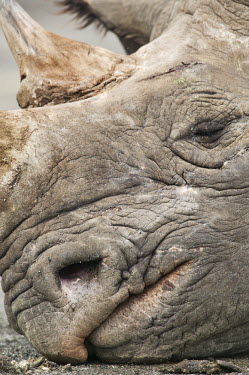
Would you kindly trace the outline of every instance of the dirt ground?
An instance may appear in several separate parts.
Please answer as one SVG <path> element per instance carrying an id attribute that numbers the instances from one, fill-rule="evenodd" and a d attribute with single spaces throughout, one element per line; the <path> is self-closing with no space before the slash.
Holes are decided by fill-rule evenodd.
<path id="1" fill-rule="evenodd" d="M 73 366 L 69 365 L 63 366 L 52 363 L 47 361 L 36 352 L 29 344 L 25 338 L 17 334 L 9 327 L 4 314 L 0 308 L 0 375 L 7 375 L 26 374 L 32 375 L 36 374 L 53 375 L 128 375 L 160 375 L 173 373 L 178 374 L 213 374 L 217 373 L 224 374 L 237 374 L 235 375 L 249 374 L 249 355 L 238 356 L 235 358 L 222 358 L 218 360 L 210 359 L 207 361 L 186 361 L 176 364 L 173 363 L 147 366 L 149 365 L 110 365 L 98 363 L 90 363 L 80 366 Z"/>

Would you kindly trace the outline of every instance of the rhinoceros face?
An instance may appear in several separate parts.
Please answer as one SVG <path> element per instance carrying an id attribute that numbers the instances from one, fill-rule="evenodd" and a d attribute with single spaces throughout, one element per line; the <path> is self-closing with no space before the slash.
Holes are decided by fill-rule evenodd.
<path id="1" fill-rule="evenodd" d="M 173 8 L 161 8 L 153 30 L 163 29 L 159 36 L 130 56 L 118 56 L 91 46 L 96 60 L 83 60 L 84 68 L 78 64 L 81 56 L 90 56 L 89 47 L 83 44 L 76 50 L 75 43 L 47 33 L 30 21 L 29 42 L 18 20 L 29 20 L 16 4 L 6 0 L 2 12 L 2 23 L 21 70 L 26 72 L 21 85 L 20 100 L 26 108 L 50 103 L 47 107 L 0 113 L 1 185 L 0 197 L 1 271 L 7 313 L 11 324 L 48 358 L 63 363 L 80 363 L 86 360 L 89 352 L 102 360 L 110 362 L 158 362 L 174 358 L 199 357 L 230 354 L 249 350 L 249 297 L 247 292 L 249 279 L 249 217 L 247 208 L 249 197 L 249 144 L 248 33 L 249 11 L 245 1 L 179 1 L 170 3 Z M 37 36 L 51 45 L 45 54 L 39 52 L 43 44 L 34 45 Z M 89 1 L 93 10 L 102 4 L 101 0 Z M 61 70 L 64 56 L 69 65 L 64 65 L 64 77 Z M 46 58 L 54 63 L 47 69 Z M 89 68 L 97 60 L 94 73 Z M 108 15 L 98 13 L 106 21 Z M 72 88 L 66 92 L 66 84 Z"/>

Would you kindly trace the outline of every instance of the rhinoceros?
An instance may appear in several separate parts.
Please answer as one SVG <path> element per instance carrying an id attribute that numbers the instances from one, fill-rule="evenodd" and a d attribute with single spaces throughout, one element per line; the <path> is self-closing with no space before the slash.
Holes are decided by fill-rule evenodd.
<path id="1" fill-rule="evenodd" d="M 169 360 L 229 355 L 249 351 L 249 212 L 249 38 L 249 2 L 243 0 L 62 0 L 64 9 L 82 17 L 85 24 L 95 20 L 117 34 L 131 54 L 123 55 L 64 38 L 46 31 L 34 21 L 12 0 L 2 0 L 1 23 L 20 70 L 21 82 L 18 98 L 22 110 L 0 111 L 0 224 L 1 254 L 0 269 L 7 313 L 11 325 L 28 339 L 37 350 L 51 360 L 61 363 L 84 363 L 90 355 L 111 363 L 158 363 Z"/>

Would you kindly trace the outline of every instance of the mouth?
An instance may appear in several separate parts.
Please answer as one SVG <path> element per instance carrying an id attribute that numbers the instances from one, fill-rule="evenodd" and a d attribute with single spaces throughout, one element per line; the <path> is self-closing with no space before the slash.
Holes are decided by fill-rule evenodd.
<path id="1" fill-rule="evenodd" d="M 169 300 L 176 290 L 182 283 L 182 279 L 186 277 L 186 273 L 193 261 L 186 261 L 179 265 L 167 275 L 161 277 L 154 285 L 145 287 L 144 291 L 138 295 L 132 295 L 118 306 L 97 328 L 95 328 L 85 340 L 85 344 L 89 352 L 89 359 L 95 358 L 109 362 L 127 362 L 127 358 L 123 359 L 123 356 L 126 357 L 127 346 L 130 346 L 136 339 L 146 326 L 150 327 L 151 323 L 157 314 L 159 309 Z"/>

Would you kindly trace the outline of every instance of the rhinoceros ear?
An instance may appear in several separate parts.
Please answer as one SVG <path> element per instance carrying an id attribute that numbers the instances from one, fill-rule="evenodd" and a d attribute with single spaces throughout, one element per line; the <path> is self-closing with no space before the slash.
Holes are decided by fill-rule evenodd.
<path id="1" fill-rule="evenodd" d="M 124 45 L 128 53 L 132 53 L 141 46 L 149 42 L 154 32 L 155 27 L 165 27 L 165 24 L 170 16 L 175 5 L 180 0 L 96 0 L 57 0 L 58 3 L 61 4 L 65 12 L 69 12 L 73 14 L 82 21 L 83 28 L 93 22 L 97 23 L 97 26 L 102 25 L 117 34 Z"/>
<path id="2" fill-rule="evenodd" d="M 127 57 L 119 55 L 97 47 L 67 39 L 49 32 L 44 29 L 36 22 L 13 0 L 2 0 L 2 7 L 0 13 L 0 21 L 11 50 L 19 67 L 21 79 L 21 86 L 17 96 L 18 103 L 22 108 L 42 106 L 49 103 L 56 104 L 80 99 L 95 95 L 116 82 L 119 78 L 116 69 L 122 77 L 122 69 L 121 65 Z"/>

